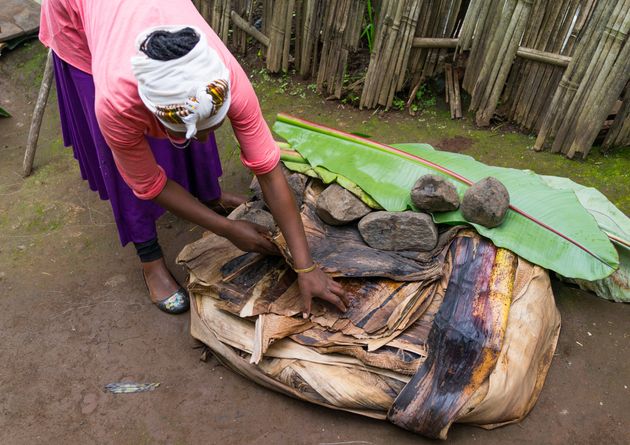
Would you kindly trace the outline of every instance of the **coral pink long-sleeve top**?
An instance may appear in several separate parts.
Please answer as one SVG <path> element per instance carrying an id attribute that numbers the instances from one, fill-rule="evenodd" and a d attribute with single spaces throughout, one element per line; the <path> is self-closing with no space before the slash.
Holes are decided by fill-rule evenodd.
<path id="1" fill-rule="evenodd" d="M 279 162 L 279 150 L 264 119 L 255 93 L 244 71 L 219 38 L 200 15 L 190 0 L 43 0 L 39 37 L 42 42 L 69 64 L 92 75 L 95 83 L 95 110 L 100 129 L 113 154 L 114 159 L 122 177 L 140 199 L 152 199 L 161 192 L 167 180 L 164 170 L 157 164 L 144 135 L 163 138 L 168 136 L 156 117 L 145 107 L 138 94 L 137 83 L 132 71 L 131 58 L 136 54 L 135 39 L 142 30 L 157 25 L 193 25 L 203 30 L 210 46 L 216 51 L 230 71 L 231 81 L 231 102 L 228 116 L 241 148 L 241 161 L 256 174 L 263 174 L 272 170 Z"/>

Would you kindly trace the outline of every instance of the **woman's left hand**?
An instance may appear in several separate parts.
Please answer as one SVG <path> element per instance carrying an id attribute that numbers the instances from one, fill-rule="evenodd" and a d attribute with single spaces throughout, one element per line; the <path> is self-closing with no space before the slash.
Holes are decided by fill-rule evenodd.
<path id="1" fill-rule="evenodd" d="M 345 312 L 350 304 L 346 293 L 340 284 L 331 279 L 328 275 L 319 268 L 315 268 L 312 272 L 298 274 L 298 283 L 300 288 L 302 299 L 302 307 L 303 317 L 306 318 L 310 315 L 312 302 L 314 297 L 332 304 L 337 307 L 340 311 Z"/>

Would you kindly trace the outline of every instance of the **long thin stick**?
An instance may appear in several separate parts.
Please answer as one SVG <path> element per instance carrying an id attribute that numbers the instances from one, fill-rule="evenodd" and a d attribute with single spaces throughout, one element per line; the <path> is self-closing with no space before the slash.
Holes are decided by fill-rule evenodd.
<path id="1" fill-rule="evenodd" d="M 31 174 L 42 121 L 52 82 L 53 76 L 53 67 L 52 50 L 49 49 L 44 70 L 43 77 L 33 115 L 29 131 L 23 164 L 23 177 L 27 177 Z"/>

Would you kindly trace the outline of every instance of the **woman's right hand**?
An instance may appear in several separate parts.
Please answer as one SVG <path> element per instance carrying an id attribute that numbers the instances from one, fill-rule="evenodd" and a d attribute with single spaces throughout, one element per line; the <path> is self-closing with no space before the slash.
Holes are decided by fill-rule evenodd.
<path id="1" fill-rule="evenodd" d="M 248 221 L 240 220 L 230 220 L 229 227 L 225 237 L 238 248 L 246 252 L 255 252 L 270 255 L 279 255 L 280 253 L 276 245 L 271 242 L 269 238 L 270 234 L 266 228 L 260 225 Z"/>

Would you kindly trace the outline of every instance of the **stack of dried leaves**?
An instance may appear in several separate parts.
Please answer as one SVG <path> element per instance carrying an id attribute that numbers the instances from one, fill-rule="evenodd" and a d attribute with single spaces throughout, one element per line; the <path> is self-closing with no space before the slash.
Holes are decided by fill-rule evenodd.
<path id="1" fill-rule="evenodd" d="M 192 335 L 209 346 L 218 358 L 239 373 L 263 385 L 299 399 L 376 418 L 387 419 L 400 426 L 430 437 L 445 438 L 452 422 L 467 422 L 490 428 L 521 420 L 531 409 L 541 389 L 555 348 L 560 322 L 546 272 L 469 231 L 454 228 L 441 231 L 437 246 L 430 252 L 386 252 L 369 247 L 361 237 L 355 224 L 340 227 L 328 226 L 316 215 L 315 204 L 322 187 L 315 182 L 306 188 L 302 208 L 302 217 L 315 260 L 341 283 L 350 296 L 350 307 L 344 315 L 327 306 L 315 304 L 310 319 L 302 319 L 297 277 L 283 258 L 242 253 L 227 241 L 211 234 L 185 247 L 177 260 L 189 269 L 192 300 Z M 281 236 L 275 239 L 281 250 L 287 251 Z"/>

